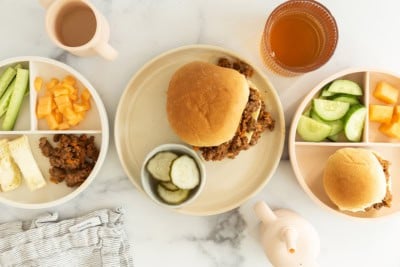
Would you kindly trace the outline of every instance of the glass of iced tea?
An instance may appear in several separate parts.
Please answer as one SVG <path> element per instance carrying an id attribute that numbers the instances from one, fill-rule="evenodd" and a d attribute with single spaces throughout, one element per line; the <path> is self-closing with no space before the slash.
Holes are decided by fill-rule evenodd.
<path id="1" fill-rule="evenodd" d="M 328 61 L 333 54 L 337 44 L 338 38 L 338 31 L 336 22 L 334 18 L 327 8 L 315 1 L 311 0 L 290 0 L 278 6 L 270 15 L 266 23 L 263 33 L 260 48 L 262 57 L 265 64 L 273 71 L 284 76 L 294 76 L 306 73 L 314 70 L 320 67 Z"/>

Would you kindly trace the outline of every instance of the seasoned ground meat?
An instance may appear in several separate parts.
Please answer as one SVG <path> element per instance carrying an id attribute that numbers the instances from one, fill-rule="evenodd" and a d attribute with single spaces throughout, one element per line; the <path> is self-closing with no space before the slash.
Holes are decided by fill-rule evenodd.
<path id="1" fill-rule="evenodd" d="M 265 104 L 260 94 L 257 90 L 250 88 L 249 100 L 242 114 L 242 118 L 235 135 L 231 140 L 218 146 L 208 147 L 194 147 L 194 149 L 202 151 L 202 155 L 205 160 L 221 160 L 227 157 L 232 158 L 239 154 L 240 151 L 248 149 L 251 146 L 256 144 L 261 135 L 266 129 L 273 130 L 275 123 L 269 112 L 267 112 Z M 253 69 L 247 64 L 238 60 L 231 60 L 223 57 L 219 59 L 217 65 L 222 67 L 235 69 L 248 78 L 253 75 Z M 261 107 L 260 111 L 257 121 L 251 115 Z M 250 141 L 246 138 L 246 133 L 253 131 L 253 134 Z"/>
<path id="2" fill-rule="evenodd" d="M 49 171 L 50 175 L 50 180 L 56 183 L 59 183 L 65 180 L 66 184 L 70 187 L 74 187 L 82 184 L 89 175 L 97 160 L 99 152 L 95 145 L 94 140 L 95 142 L 94 135 L 89 137 L 85 134 L 78 136 L 76 135 L 58 134 L 53 137 L 53 141 L 58 145 L 54 148 L 45 137 L 40 138 L 39 146 L 44 156 L 49 157 L 51 167 Z"/>
<path id="3" fill-rule="evenodd" d="M 374 204 L 373 206 L 367 209 L 368 210 L 372 208 L 378 210 L 383 207 L 391 207 L 392 197 L 392 195 L 389 186 L 390 186 L 390 182 L 389 165 L 390 165 L 389 161 L 383 159 L 377 156 L 377 157 L 383 168 L 383 172 L 384 171 L 387 184 L 387 189 L 386 194 L 382 202 Z"/>
<path id="4" fill-rule="evenodd" d="M 207 160 L 221 160 L 227 157 L 232 158 L 239 154 L 240 151 L 248 149 L 250 146 L 255 145 L 260 137 L 262 132 L 268 129 L 273 131 L 275 122 L 267 111 L 264 103 L 258 91 L 251 88 L 250 93 L 249 100 L 242 115 L 242 119 L 237 131 L 233 139 L 218 146 L 208 147 L 197 147 L 194 149 L 200 150 L 204 159 Z M 257 121 L 252 117 L 252 113 L 257 110 L 261 104 L 260 114 Z M 250 143 L 245 134 L 250 131 L 254 131 Z"/>

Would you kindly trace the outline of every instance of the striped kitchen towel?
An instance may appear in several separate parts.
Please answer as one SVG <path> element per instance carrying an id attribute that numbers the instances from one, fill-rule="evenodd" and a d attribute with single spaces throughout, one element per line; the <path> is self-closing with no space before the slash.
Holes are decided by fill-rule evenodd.
<path id="1" fill-rule="evenodd" d="M 102 209 L 77 218 L 58 221 L 58 213 L 49 214 L 28 222 L 16 222 L 0 224 L 0 266 L 34 266 L 55 267 L 60 266 L 67 267 L 72 266 L 99 267 L 97 266 L 112 267 L 116 266 L 128 267 L 133 266 L 132 258 L 129 249 L 129 243 L 125 232 L 123 228 L 123 209 Z"/>

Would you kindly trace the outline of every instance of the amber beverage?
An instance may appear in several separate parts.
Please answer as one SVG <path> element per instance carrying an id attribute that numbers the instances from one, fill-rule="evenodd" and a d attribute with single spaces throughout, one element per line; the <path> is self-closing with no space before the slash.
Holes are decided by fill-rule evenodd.
<path id="1" fill-rule="evenodd" d="M 276 8 L 270 15 L 266 23 L 262 37 L 260 48 L 262 57 L 265 64 L 273 71 L 284 76 L 295 76 L 312 71 L 320 67 L 328 61 L 333 54 L 337 44 L 338 38 L 338 29 L 334 18 L 328 10 L 318 2 L 310 0 L 289 0 Z"/>

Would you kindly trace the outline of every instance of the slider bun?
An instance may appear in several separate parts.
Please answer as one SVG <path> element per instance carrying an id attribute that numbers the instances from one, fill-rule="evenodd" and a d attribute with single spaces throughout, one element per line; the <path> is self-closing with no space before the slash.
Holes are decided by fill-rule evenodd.
<path id="1" fill-rule="evenodd" d="M 344 148 L 338 150 L 330 156 L 326 165 L 323 177 L 323 182 L 325 190 L 330 199 L 338 206 L 340 210 L 352 211 L 353 212 L 362 211 L 376 203 L 381 203 L 386 194 L 387 186 L 385 175 L 383 168 L 378 159 L 376 154 L 370 150 L 358 148 Z"/>
<path id="2" fill-rule="evenodd" d="M 170 81 L 167 96 L 167 113 L 169 122 L 171 127 L 178 136 L 185 142 L 191 145 L 201 147 L 206 146 L 217 146 L 232 139 L 233 138 L 240 123 L 242 114 L 248 101 L 249 93 L 249 86 L 245 77 L 235 70 L 221 67 L 210 63 L 195 61 L 182 66 L 174 73 Z"/>

